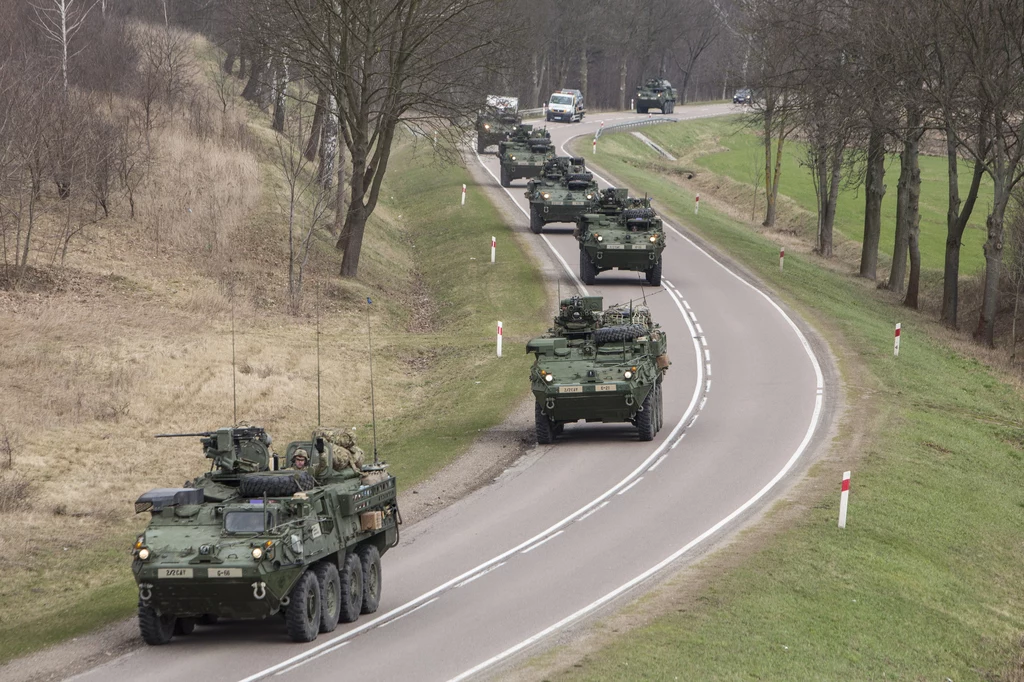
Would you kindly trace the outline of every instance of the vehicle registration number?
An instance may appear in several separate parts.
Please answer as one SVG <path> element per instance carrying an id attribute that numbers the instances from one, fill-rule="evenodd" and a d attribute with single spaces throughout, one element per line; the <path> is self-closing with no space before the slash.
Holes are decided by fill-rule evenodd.
<path id="1" fill-rule="evenodd" d="M 208 571 L 208 578 L 241 578 L 243 573 L 241 568 L 210 568 Z"/>
<path id="2" fill-rule="evenodd" d="M 582 393 L 583 389 L 582 385 L 576 385 L 574 386 L 560 386 L 558 390 L 559 393 Z"/>
<path id="3" fill-rule="evenodd" d="M 568 203 L 571 205 L 576 206 L 581 206 L 586 205 L 586 202 L 580 201 L 573 201 Z"/>
<path id="4" fill-rule="evenodd" d="M 609 250 L 624 250 L 625 246 L 626 245 L 618 244 L 610 244 L 605 247 Z"/>
<path id="5" fill-rule="evenodd" d="M 193 578 L 193 569 L 189 568 L 168 568 L 166 569 L 158 569 L 158 578 Z"/>
<path id="6" fill-rule="evenodd" d="M 617 388 L 616 384 L 599 384 L 594 388 L 598 392 L 602 392 L 615 391 Z"/>

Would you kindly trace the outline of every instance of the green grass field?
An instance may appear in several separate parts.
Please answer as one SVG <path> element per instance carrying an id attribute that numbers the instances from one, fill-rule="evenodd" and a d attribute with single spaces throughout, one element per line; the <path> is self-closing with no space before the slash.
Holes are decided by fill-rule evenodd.
<path id="1" fill-rule="evenodd" d="M 721 575 L 711 574 L 695 605 L 632 631 L 574 667 L 546 676 L 550 680 L 834 680 L 1019 680 L 1024 628 L 1024 472 L 1024 406 L 1017 391 L 985 366 L 941 343 L 937 326 L 928 319 L 887 304 L 882 295 L 853 278 L 822 267 L 814 256 L 787 255 L 785 273 L 779 273 L 776 246 L 747 227 L 703 206 L 699 216 L 692 215 L 692 197 L 636 165 L 635 137 L 608 136 L 594 162 L 634 188 L 656 194 L 661 210 L 674 215 L 757 274 L 834 343 L 850 402 L 869 401 L 877 416 L 867 440 L 851 462 L 835 455 L 812 468 L 810 478 L 834 493 L 808 502 L 809 510 L 762 549 Z M 854 469 L 848 528 L 837 530 L 839 479 L 834 475 L 845 468 Z M 707 132 L 706 122 L 652 128 L 663 145 Z M 903 321 L 903 343 L 899 359 L 892 358 L 893 321 Z M 589 153 L 588 145 L 577 144 L 576 153 Z M 685 590 L 683 582 L 660 591 Z M 849 425 L 840 425 L 840 445 Z"/>
<path id="2" fill-rule="evenodd" d="M 685 163 L 697 170 L 705 169 L 743 184 L 763 186 L 764 168 L 764 151 L 756 135 L 744 126 L 739 115 L 701 120 L 677 125 L 654 125 L 643 130 L 644 134 L 679 158 L 687 159 L 699 154 L 693 163 Z M 920 160 L 922 180 L 920 245 L 923 269 L 942 270 L 945 244 L 948 175 L 946 157 L 922 156 Z M 808 214 L 808 222 L 813 230 L 816 200 L 809 168 L 805 164 L 806 144 L 790 141 L 786 145 L 779 192 Z M 961 256 L 961 275 L 969 275 L 984 268 L 982 245 L 985 240 L 984 222 L 992 195 L 991 183 L 985 179 L 982 184 L 975 211 L 965 233 Z M 837 203 L 836 232 L 859 243 L 863 234 L 864 197 L 863 188 L 855 184 L 844 188 Z M 883 202 L 881 251 L 891 257 L 893 247 L 897 182 L 899 175 L 899 155 L 888 155 L 885 180 L 887 191 Z M 960 172 L 961 194 L 966 195 L 974 165 L 962 160 Z M 652 150 L 641 144 L 635 147 L 647 158 L 663 163 Z M 763 220 L 763 188 L 756 213 L 756 220 Z M 853 180 L 859 180 L 863 171 L 858 168 Z"/>

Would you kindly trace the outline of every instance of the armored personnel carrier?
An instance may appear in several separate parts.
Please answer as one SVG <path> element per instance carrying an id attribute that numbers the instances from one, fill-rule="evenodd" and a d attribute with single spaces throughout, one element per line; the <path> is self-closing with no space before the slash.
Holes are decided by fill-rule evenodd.
<path id="1" fill-rule="evenodd" d="M 138 618 L 142 638 L 150 645 L 166 644 L 173 636 L 190 634 L 197 623 L 227 619 L 260 619 L 283 614 L 286 631 L 293 641 L 306 642 L 377 609 L 381 594 L 381 556 L 399 541 L 396 483 L 383 464 L 366 464 L 350 433 L 337 429 L 317 429 L 308 440 L 289 443 L 283 456 L 271 453 L 271 438 L 261 427 L 243 426 L 193 434 L 165 434 L 164 436 L 198 436 L 213 469 L 178 488 L 158 488 L 141 495 L 135 503 L 136 513 L 151 513 L 149 525 L 133 546 L 131 566 L 139 588 Z"/>
<path id="2" fill-rule="evenodd" d="M 499 143 L 500 182 L 503 187 L 509 187 L 512 180 L 523 178 L 532 178 L 541 174 L 547 161 L 556 156 L 550 140 L 550 133 L 544 128 L 534 128 L 529 124 L 520 124 L 507 139 Z"/>
<path id="3" fill-rule="evenodd" d="M 676 91 L 668 80 L 656 79 L 648 79 L 643 85 L 638 86 L 635 100 L 637 113 L 648 113 L 649 109 L 655 108 L 660 110 L 664 115 L 673 113 L 676 100 Z"/>
<path id="4" fill-rule="evenodd" d="M 630 270 L 644 272 L 648 283 L 653 286 L 660 286 L 662 273 L 662 254 L 666 244 L 663 224 L 647 198 L 624 198 L 625 190 L 603 191 L 594 213 L 585 213 L 578 218 L 575 234 L 580 246 L 580 277 L 584 284 L 593 284 L 598 273 L 611 269 Z"/>
<path id="5" fill-rule="evenodd" d="M 575 223 L 578 217 L 591 209 L 599 194 L 599 188 L 591 173 L 586 170 L 585 161 L 582 157 L 555 157 L 547 161 L 540 177 L 530 180 L 525 195 L 531 203 L 530 225 L 532 231 L 537 234 L 541 233 L 545 224 L 551 222 L 562 222 Z"/>
<path id="6" fill-rule="evenodd" d="M 487 147 L 498 144 L 503 140 L 521 124 L 521 117 L 518 112 L 518 97 L 487 95 L 484 108 L 478 113 L 476 125 L 477 135 L 477 153 L 483 153 Z"/>
<path id="7" fill-rule="evenodd" d="M 553 443 L 568 422 L 629 422 L 637 427 L 640 440 L 651 441 L 662 426 L 663 414 L 662 380 L 669 365 L 666 334 L 652 321 L 648 307 L 643 305 L 621 304 L 602 311 L 602 297 L 575 297 L 563 299 L 549 336 L 533 339 L 526 346 L 537 357 L 531 370 L 531 384 L 535 399 L 535 427 L 538 444 Z"/>

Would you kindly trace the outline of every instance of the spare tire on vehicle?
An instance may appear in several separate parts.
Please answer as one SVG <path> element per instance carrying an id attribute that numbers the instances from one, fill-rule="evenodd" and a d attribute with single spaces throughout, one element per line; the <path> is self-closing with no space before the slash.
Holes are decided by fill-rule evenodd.
<path id="1" fill-rule="evenodd" d="M 622 215 L 625 220 L 636 219 L 649 219 L 654 218 L 656 214 L 653 208 L 642 207 L 644 208 L 632 208 L 623 210 Z"/>
<path id="2" fill-rule="evenodd" d="M 612 342 L 630 341 L 646 334 L 647 331 L 643 325 L 635 324 L 626 324 L 599 328 L 594 331 L 593 336 L 594 343 L 600 344 Z"/>
<path id="3" fill-rule="evenodd" d="M 591 182 L 579 181 L 568 181 L 567 184 L 567 189 L 575 191 L 580 191 L 588 189 L 591 185 Z"/>
<path id="4" fill-rule="evenodd" d="M 593 177 L 592 173 L 588 172 L 581 173 L 571 173 L 566 175 L 566 182 L 584 182 L 589 184 L 593 181 Z"/>
<path id="5" fill-rule="evenodd" d="M 261 497 L 265 495 L 271 497 L 279 497 L 290 496 L 295 493 L 312 489 L 317 485 L 313 476 L 310 472 L 297 470 L 293 471 L 288 470 L 284 471 L 260 472 L 243 475 L 239 482 L 239 494 L 244 497 Z"/>

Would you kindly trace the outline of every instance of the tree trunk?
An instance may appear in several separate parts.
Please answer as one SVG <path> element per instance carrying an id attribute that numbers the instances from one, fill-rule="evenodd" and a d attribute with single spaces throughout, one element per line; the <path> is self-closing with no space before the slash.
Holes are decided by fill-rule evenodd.
<path id="1" fill-rule="evenodd" d="M 907 141 L 904 139 L 901 154 L 901 170 L 897 187 L 897 196 L 896 219 L 893 256 L 888 285 L 888 289 L 897 294 L 903 294 L 906 274 L 909 236 L 907 232 L 909 226 L 908 213 L 910 170 L 908 166 L 909 160 L 907 153 Z"/>
<path id="2" fill-rule="evenodd" d="M 1006 145 L 997 135 L 990 174 L 993 182 L 993 199 L 992 208 L 986 222 L 988 236 L 984 248 L 986 264 L 982 307 L 977 328 L 974 334 L 975 339 L 984 340 L 990 347 L 994 347 L 994 329 L 996 315 L 998 308 L 999 282 L 1002 262 L 1003 240 L 1003 221 L 1010 190 L 1010 176 L 1014 169 L 1008 168 Z"/>
<path id="3" fill-rule="evenodd" d="M 583 96 L 583 101 L 587 102 L 588 82 L 588 52 L 584 40 L 584 45 L 581 49 L 580 58 L 580 90 Z"/>
<path id="4" fill-rule="evenodd" d="M 532 102 L 535 107 L 540 107 L 542 104 L 541 95 L 541 91 L 546 73 L 548 59 L 546 54 L 540 57 L 535 52 L 532 57 Z"/>
<path id="5" fill-rule="evenodd" d="M 833 255 L 833 240 L 834 226 L 841 175 L 843 158 L 842 147 L 838 146 L 830 157 L 829 182 L 828 191 L 825 201 L 825 209 L 822 227 L 822 242 L 820 255 L 830 259 Z"/>
<path id="6" fill-rule="evenodd" d="M 313 161 L 316 156 L 320 143 L 323 125 L 323 116 L 326 105 L 326 95 L 322 90 L 318 95 L 317 102 L 314 111 L 309 136 L 304 153 L 305 158 L 309 161 Z"/>
<path id="7" fill-rule="evenodd" d="M 253 55 L 249 77 L 241 95 L 244 99 L 260 104 L 261 97 L 263 89 L 262 82 L 267 61 L 262 54 Z"/>
<path id="8" fill-rule="evenodd" d="M 626 96 L 627 74 L 627 59 L 625 53 L 622 57 L 620 64 L 619 77 L 619 102 L 618 109 L 622 111 L 626 110 Z"/>
<path id="9" fill-rule="evenodd" d="M 910 173 L 907 191 L 907 204 L 905 216 L 907 223 L 906 229 L 908 253 L 910 261 L 910 273 L 907 294 L 904 300 L 904 305 L 915 309 L 919 308 L 920 262 L 919 237 L 920 231 L 920 214 L 919 210 L 921 189 L 921 177 L 919 161 L 919 142 L 921 135 L 920 129 L 914 127 L 905 149 L 908 156 L 908 164 Z M 921 121 L 918 113 L 914 118 L 915 126 Z"/>
<path id="10" fill-rule="evenodd" d="M 762 226 L 767 227 L 773 227 L 775 220 L 775 202 L 772 193 L 772 132 L 774 113 L 774 108 L 771 102 L 767 102 L 764 114 L 763 140 L 765 159 L 765 172 L 764 176 L 766 199 L 766 214 Z"/>
<path id="11" fill-rule="evenodd" d="M 957 153 L 956 135 L 951 121 L 947 121 L 946 132 L 947 142 L 948 190 L 947 228 L 943 283 L 943 296 L 940 322 L 950 328 L 957 328 L 958 318 L 958 288 L 960 251 L 962 244 L 962 235 L 973 211 L 984 172 L 984 164 L 976 161 L 971 185 L 961 213 L 960 208 L 958 173 L 959 159 Z"/>
<path id="12" fill-rule="evenodd" d="M 333 96 L 329 96 L 327 103 L 320 148 L 320 161 L 318 169 L 318 180 L 320 185 L 325 191 L 330 190 L 333 184 L 335 169 L 335 162 L 338 149 L 338 135 L 339 127 L 337 105 L 337 101 Z"/>
<path id="13" fill-rule="evenodd" d="M 881 219 L 881 207 L 886 188 L 884 181 L 885 165 L 884 138 L 882 132 L 876 127 L 872 127 L 869 138 L 865 182 L 865 214 L 863 242 L 859 276 L 875 280 L 877 276 L 878 251 L 880 243 Z"/>
<path id="14" fill-rule="evenodd" d="M 288 70 L 288 64 L 286 60 L 282 59 L 277 65 L 276 74 L 274 85 L 274 106 L 272 124 L 272 129 L 280 133 L 284 131 L 287 90 L 289 81 Z"/>
<path id="15" fill-rule="evenodd" d="M 345 182 L 346 160 L 346 148 L 341 136 L 339 136 L 337 170 L 337 189 L 335 215 L 335 220 L 332 234 L 336 235 L 340 235 L 344 227 L 345 205 Z"/>
<path id="16" fill-rule="evenodd" d="M 224 72 L 230 75 L 233 74 L 234 66 L 237 57 L 235 48 L 232 46 L 228 48 L 223 65 Z"/>

